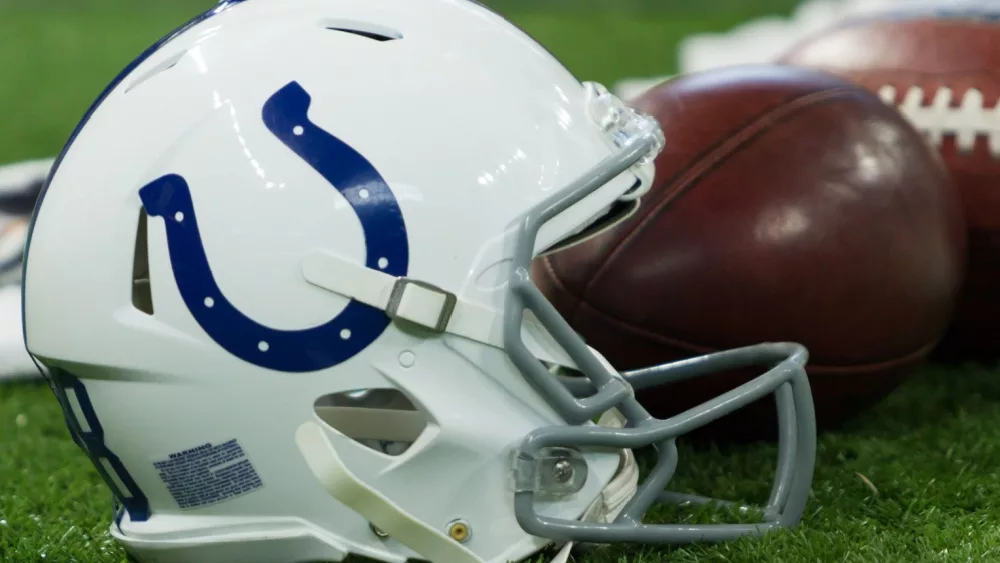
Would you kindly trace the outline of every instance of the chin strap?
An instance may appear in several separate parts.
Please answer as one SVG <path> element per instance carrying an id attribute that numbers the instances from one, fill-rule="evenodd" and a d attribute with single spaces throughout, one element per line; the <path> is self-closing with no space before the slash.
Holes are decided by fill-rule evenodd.
<path id="1" fill-rule="evenodd" d="M 438 334 L 446 333 L 482 343 L 503 350 L 503 315 L 490 308 L 461 299 L 453 293 L 428 283 L 403 277 L 396 277 L 351 261 L 325 251 L 316 251 L 303 258 L 302 271 L 307 282 L 315 286 L 384 311 L 389 318 L 408 322 Z M 574 368 L 574 363 L 562 349 L 551 341 L 551 337 L 527 318 L 522 329 L 522 337 L 527 348 L 540 360 Z"/>
<path id="2" fill-rule="evenodd" d="M 310 284 L 384 311 L 391 319 L 409 322 L 437 334 L 450 334 L 503 349 L 502 315 L 487 307 L 459 299 L 455 294 L 425 282 L 394 276 L 353 262 L 327 252 L 314 252 L 305 258 L 302 265 L 303 275 Z M 314 421 L 301 424 L 296 433 L 296 442 L 314 475 L 332 496 L 359 514 L 388 535 L 434 563 L 484 563 L 478 556 L 440 531 L 413 517 L 389 499 L 353 475 L 343 462 L 322 427 Z M 579 519 L 584 521 L 611 522 L 636 493 L 638 482 L 638 467 L 631 450 L 622 450 L 618 473 Z M 574 367 L 574 363 L 559 346 L 544 340 L 552 338 L 527 319 L 521 332 L 525 345 L 540 360 L 561 366 Z M 599 426 L 624 427 L 625 419 L 615 408 L 601 416 Z M 572 541 L 563 546 L 553 563 L 566 563 L 573 546 Z M 605 363 L 603 357 L 594 350 L 595 355 Z"/>
<path id="3" fill-rule="evenodd" d="M 391 500 L 355 476 L 345 465 L 323 428 L 315 421 L 306 421 L 296 430 L 296 443 L 312 472 L 330 495 L 356 512 L 388 535 L 434 563 L 485 563 L 476 554 L 443 533 L 411 515 Z M 612 522 L 636 492 L 638 484 L 638 466 L 631 450 L 621 450 L 619 467 L 615 476 L 583 514 L 581 521 Z M 625 421 L 616 408 L 602 415 L 598 425 L 621 428 Z M 566 563 L 574 544 L 570 542 L 564 545 L 551 563 Z"/>
<path id="4" fill-rule="evenodd" d="M 443 533 L 409 514 L 391 500 L 356 477 L 346 466 L 320 425 L 310 421 L 302 424 L 296 432 L 296 442 L 311 471 L 330 495 L 356 512 L 388 535 L 432 562 L 451 563 L 484 563 L 482 559 L 461 544 L 452 540 Z"/>

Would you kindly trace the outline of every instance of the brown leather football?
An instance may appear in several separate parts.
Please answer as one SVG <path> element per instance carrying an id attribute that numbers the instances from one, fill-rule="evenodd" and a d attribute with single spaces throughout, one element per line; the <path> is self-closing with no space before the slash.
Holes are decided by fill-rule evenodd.
<path id="1" fill-rule="evenodd" d="M 997 107 L 1000 96 L 1000 11 L 982 6 L 969 6 L 959 9 L 940 8 L 932 12 L 911 10 L 850 20 L 797 45 L 782 58 L 782 62 L 828 70 L 868 87 L 897 108 L 940 149 L 963 203 L 969 230 L 969 258 L 965 285 L 952 326 L 940 350 L 941 356 L 959 359 L 987 359 L 1000 357 L 1000 114 Z"/>
<path id="2" fill-rule="evenodd" d="M 820 426 L 829 428 L 879 400 L 899 384 L 938 342 L 950 318 L 964 269 L 965 229 L 959 203 L 939 156 L 897 112 L 863 88 L 828 74 L 789 66 L 767 65 L 716 70 L 673 79 L 649 91 L 634 103 L 660 120 L 668 141 L 656 164 L 655 184 L 633 217 L 592 239 L 535 261 L 534 276 L 540 288 L 577 331 L 621 371 L 765 341 L 798 341 L 811 349 L 809 372 Z M 720 394 L 760 373 L 727 373 L 640 393 L 639 400 L 657 416 L 668 416 Z M 767 398 L 714 424 L 712 436 L 744 438 L 775 437 L 775 400 Z"/>

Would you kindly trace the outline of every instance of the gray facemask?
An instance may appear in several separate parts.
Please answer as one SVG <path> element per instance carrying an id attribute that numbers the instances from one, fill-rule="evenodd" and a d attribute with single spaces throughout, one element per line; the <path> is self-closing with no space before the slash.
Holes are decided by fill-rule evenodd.
<path id="1" fill-rule="evenodd" d="M 620 152 L 602 161 L 590 172 L 529 211 L 520 219 L 504 317 L 504 344 L 508 355 L 520 372 L 570 425 L 541 428 L 529 434 L 514 453 L 515 509 L 518 522 L 530 534 L 559 541 L 598 543 L 631 542 L 658 544 L 725 541 L 799 523 L 811 488 L 816 452 L 815 412 L 806 372 L 807 351 L 803 346 L 789 343 L 762 344 L 620 374 L 598 359 L 533 283 L 530 272 L 539 227 L 656 151 L 656 139 L 646 136 L 625 144 Z M 656 503 L 727 503 L 707 498 L 664 491 L 678 466 L 677 438 L 771 394 L 776 395 L 780 436 L 777 472 L 760 524 L 658 525 L 641 523 L 643 514 Z M 535 497 L 573 493 L 582 483 L 587 467 L 577 448 L 635 449 L 654 445 L 659 457 L 648 476 L 612 524 L 543 517 L 534 509 Z M 705 375 L 754 366 L 769 368 L 763 375 L 708 402 L 667 420 L 656 419 L 634 398 L 634 391 Z M 582 377 L 556 376 L 525 346 L 521 330 L 525 310 L 530 310 L 575 363 Z M 582 424 L 611 409 L 618 409 L 627 423 L 621 429 Z"/>

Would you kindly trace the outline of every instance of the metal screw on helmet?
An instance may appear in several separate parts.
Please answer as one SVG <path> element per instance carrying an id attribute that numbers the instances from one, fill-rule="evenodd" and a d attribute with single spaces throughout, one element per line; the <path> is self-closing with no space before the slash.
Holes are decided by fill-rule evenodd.
<path id="1" fill-rule="evenodd" d="M 454 520 L 448 524 L 448 534 L 450 538 L 460 543 L 466 542 L 471 536 L 471 528 L 467 522 L 463 520 Z"/>
<path id="2" fill-rule="evenodd" d="M 370 523 L 369 526 L 374 535 L 383 541 L 389 538 L 389 534 L 378 528 L 374 524 Z"/>
<path id="3" fill-rule="evenodd" d="M 572 462 L 567 459 L 563 459 L 556 462 L 553 466 L 552 474 L 553 478 L 556 483 L 564 484 L 572 480 L 575 472 Z"/>
<path id="4" fill-rule="evenodd" d="M 537 454 L 530 456 L 519 456 L 517 450 L 512 450 L 512 471 L 514 492 L 529 491 L 550 497 L 559 497 L 580 492 L 585 485 L 589 471 L 586 461 L 580 451 L 573 448 L 555 447 L 547 447 L 539 450 Z"/>

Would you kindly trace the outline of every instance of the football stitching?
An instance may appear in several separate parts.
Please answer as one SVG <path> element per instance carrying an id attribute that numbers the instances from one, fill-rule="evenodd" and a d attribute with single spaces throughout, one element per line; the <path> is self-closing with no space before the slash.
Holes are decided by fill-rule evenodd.
<path id="1" fill-rule="evenodd" d="M 964 154 L 972 153 L 978 139 L 984 139 L 992 157 L 1000 158 L 1000 104 L 994 103 L 992 108 L 987 106 L 982 91 L 974 88 L 967 89 L 960 102 L 956 104 L 954 89 L 944 86 L 937 89 L 930 104 L 925 104 L 926 94 L 925 89 L 919 86 L 911 87 L 902 94 L 893 85 L 884 85 L 877 91 L 880 98 L 888 104 L 895 104 L 898 110 L 916 127 L 921 131 L 934 146 L 940 148 L 945 137 L 954 137 L 958 150 Z"/>

